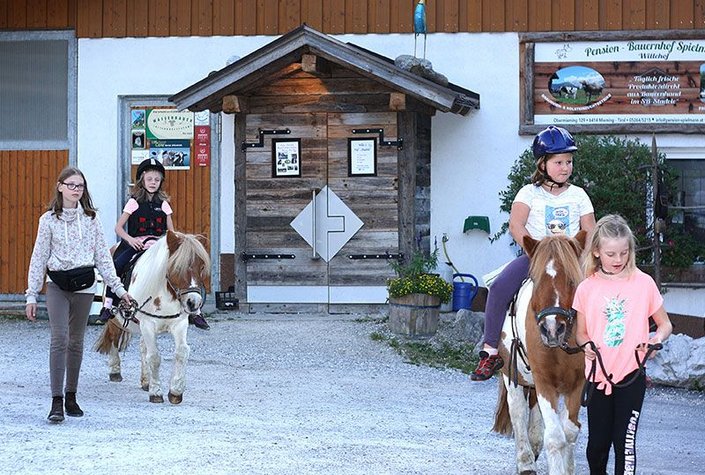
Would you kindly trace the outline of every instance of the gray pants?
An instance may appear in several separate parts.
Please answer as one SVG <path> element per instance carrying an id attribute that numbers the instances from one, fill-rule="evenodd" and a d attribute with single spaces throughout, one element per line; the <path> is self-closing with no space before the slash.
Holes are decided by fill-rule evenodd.
<path id="1" fill-rule="evenodd" d="M 65 392 L 76 392 L 83 355 L 84 339 L 90 309 L 93 299 L 93 295 L 88 293 L 76 293 L 64 291 L 52 283 L 47 283 L 46 299 L 49 322 L 51 332 L 49 362 L 52 397 L 64 396 L 64 377 L 66 381 Z"/>

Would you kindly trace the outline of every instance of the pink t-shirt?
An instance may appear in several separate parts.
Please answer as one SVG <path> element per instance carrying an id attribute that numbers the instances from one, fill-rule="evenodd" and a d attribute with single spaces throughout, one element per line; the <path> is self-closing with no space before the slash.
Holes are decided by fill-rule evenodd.
<path id="1" fill-rule="evenodd" d="M 139 207 L 139 203 L 133 198 L 129 198 L 122 211 L 132 215 Z M 173 211 L 170 205 L 167 201 L 163 201 L 161 208 L 164 213 L 168 216 L 172 215 Z M 153 237 L 158 237 L 156 236 L 140 236 L 135 238 L 143 242 L 147 239 Z"/>
<path id="2" fill-rule="evenodd" d="M 640 344 L 649 342 L 649 328 L 648 319 L 663 305 L 663 299 L 653 279 L 637 268 L 626 280 L 610 280 L 597 273 L 584 280 L 577 288 L 572 307 L 585 316 L 588 338 L 597 345 L 607 372 L 612 374 L 612 381 L 617 383 L 639 367 L 634 354 L 635 348 Z M 602 389 L 608 395 L 613 391 L 598 364 L 595 379 L 598 384 L 598 389 Z M 589 376 L 592 363 L 586 359 L 586 377 Z"/>

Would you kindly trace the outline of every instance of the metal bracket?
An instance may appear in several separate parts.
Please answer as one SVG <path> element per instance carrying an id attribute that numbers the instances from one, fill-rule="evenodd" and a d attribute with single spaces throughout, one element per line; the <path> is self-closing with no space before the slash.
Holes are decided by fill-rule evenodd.
<path id="1" fill-rule="evenodd" d="M 295 254 L 277 254 L 273 253 L 269 254 L 259 254 L 243 252 L 241 254 L 241 260 L 245 261 L 257 259 L 267 260 L 276 259 L 295 259 Z"/>
<path id="2" fill-rule="evenodd" d="M 291 133 L 290 129 L 258 129 L 258 142 L 249 142 L 243 141 L 241 145 L 242 151 L 246 151 L 248 147 L 249 148 L 259 148 L 264 146 L 264 135 L 274 135 L 289 134 Z"/>
<path id="3" fill-rule="evenodd" d="M 378 134 L 380 146 L 396 146 L 398 150 L 403 150 L 403 139 L 400 138 L 395 141 L 393 140 L 384 140 L 384 129 L 380 128 L 369 128 L 367 129 L 353 129 L 352 132 L 354 134 Z"/>
<path id="4" fill-rule="evenodd" d="M 365 260 L 370 259 L 399 260 L 403 258 L 403 253 L 387 253 L 381 254 L 354 254 L 348 255 L 348 258 L 352 260 Z"/>

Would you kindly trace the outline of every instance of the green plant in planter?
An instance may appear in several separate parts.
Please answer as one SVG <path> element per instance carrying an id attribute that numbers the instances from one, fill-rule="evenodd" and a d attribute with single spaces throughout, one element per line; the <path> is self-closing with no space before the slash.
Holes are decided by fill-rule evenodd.
<path id="1" fill-rule="evenodd" d="M 397 298 L 416 293 L 429 295 L 438 297 L 442 304 L 450 301 L 453 289 L 451 284 L 438 275 L 434 273 L 437 263 L 437 257 L 438 249 L 429 255 L 417 251 L 411 257 L 408 262 L 404 263 L 393 261 L 390 264 L 398 277 L 387 280 L 387 287 L 390 298 Z"/>

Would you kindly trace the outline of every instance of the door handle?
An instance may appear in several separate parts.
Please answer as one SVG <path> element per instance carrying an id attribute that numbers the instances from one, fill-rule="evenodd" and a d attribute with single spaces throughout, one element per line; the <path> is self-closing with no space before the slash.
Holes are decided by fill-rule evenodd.
<path id="1" fill-rule="evenodd" d="M 318 259 L 319 257 L 317 253 L 317 249 L 316 245 L 317 239 L 317 217 L 316 200 L 317 190 L 313 188 L 312 193 L 312 253 L 312 259 Z"/>

